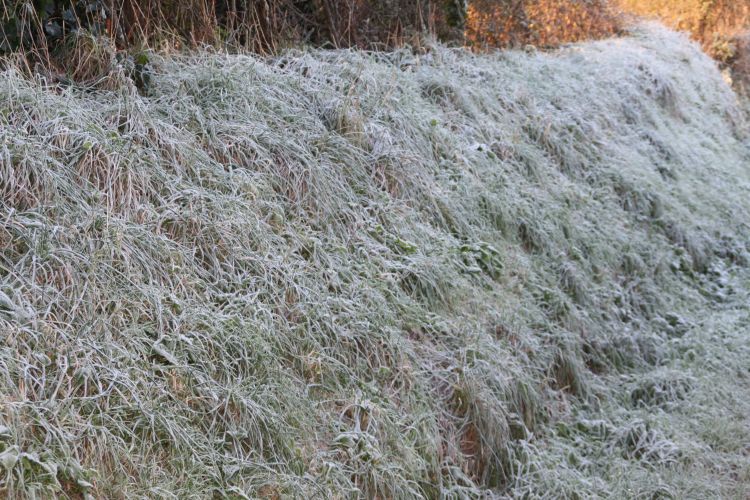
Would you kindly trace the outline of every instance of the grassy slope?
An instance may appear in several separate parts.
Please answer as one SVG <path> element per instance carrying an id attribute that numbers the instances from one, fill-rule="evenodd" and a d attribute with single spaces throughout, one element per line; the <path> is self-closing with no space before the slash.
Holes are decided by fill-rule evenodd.
<path id="1" fill-rule="evenodd" d="M 242 56 L 199 55 L 158 59 L 149 96 L 141 96 L 124 81 L 117 91 L 48 90 L 8 69 L 0 80 L 0 330 L 0 488 L 12 496 L 89 493 L 104 498 L 212 496 L 473 497 L 489 487 L 498 495 L 555 497 L 747 496 L 750 481 L 747 282 L 750 155 L 735 98 L 710 60 L 679 35 L 646 26 L 631 38 L 587 44 L 552 54 L 503 53 L 483 56 L 437 48 L 428 53 L 294 52 L 274 61 Z"/>

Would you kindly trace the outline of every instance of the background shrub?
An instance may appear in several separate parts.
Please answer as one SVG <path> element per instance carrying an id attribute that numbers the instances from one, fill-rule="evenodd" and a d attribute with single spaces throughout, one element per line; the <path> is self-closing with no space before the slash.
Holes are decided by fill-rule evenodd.
<path id="1" fill-rule="evenodd" d="M 614 35 L 619 29 L 619 16 L 606 0 L 473 0 L 468 7 L 468 16 L 466 36 L 468 42 L 476 47 L 499 46 L 516 46 L 529 44 L 546 47 L 593 38 L 600 38 Z"/>
<path id="2" fill-rule="evenodd" d="M 735 37 L 750 26 L 750 0 L 619 0 L 621 7 L 626 11 L 641 15 L 656 16 L 667 24 L 676 29 L 690 32 L 695 39 L 701 42 L 706 50 L 717 59 L 726 61 L 732 57 L 736 48 Z"/>
<path id="3" fill-rule="evenodd" d="M 442 38 L 460 37 L 465 11 L 464 0 L 381 0 L 157 0 L 88 0 L 74 2 L 70 0 L 0 0 L 0 16 L 2 20 L 2 49 L 6 52 L 20 47 L 45 46 L 83 28 L 94 34 L 107 34 L 121 47 L 145 44 L 156 45 L 165 43 L 194 45 L 226 43 L 243 46 L 258 52 L 268 52 L 293 43 L 311 43 L 334 46 L 387 47 L 401 44 L 414 33 L 427 31 L 437 34 Z"/>

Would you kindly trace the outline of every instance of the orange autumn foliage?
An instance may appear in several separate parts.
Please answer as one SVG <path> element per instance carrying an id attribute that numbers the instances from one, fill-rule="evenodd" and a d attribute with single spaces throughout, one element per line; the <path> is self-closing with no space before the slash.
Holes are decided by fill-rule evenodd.
<path id="1" fill-rule="evenodd" d="M 469 3 L 466 31 L 467 42 L 477 48 L 519 46 L 530 44 L 542 47 L 556 46 L 566 43 L 611 36 L 620 31 L 620 17 L 616 9 L 612 8 L 607 0 L 474 0 Z"/>

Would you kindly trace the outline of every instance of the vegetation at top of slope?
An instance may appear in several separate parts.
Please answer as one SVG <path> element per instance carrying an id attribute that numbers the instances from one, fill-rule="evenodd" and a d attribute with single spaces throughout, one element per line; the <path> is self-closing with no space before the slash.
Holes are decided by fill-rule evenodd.
<path id="1" fill-rule="evenodd" d="M 555 47 L 561 43 L 609 36 L 619 31 L 619 18 L 606 0 L 429 0 L 421 2 L 398 0 L 286 0 L 270 3 L 263 0 L 218 1 L 195 0 L 176 2 L 169 0 L 127 1 L 116 3 L 98 0 L 73 1 L 69 0 L 1 0 L 0 8 L 0 53 L 21 50 L 48 64 L 50 58 L 65 68 L 70 65 L 59 53 L 76 33 L 84 31 L 107 40 L 119 49 L 134 49 L 207 45 L 247 49 L 262 53 L 277 52 L 285 47 L 307 44 L 332 47 L 389 48 L 401 46 L 427 33 L 444 42 L 467 42 L 476 47 L 520 46 L 526 44 Z"/>
<path id="2" fill-rule="evenodd" d="M 442 41 L 463 42 L 475 48 L 524 46 L 553 47 L 566 43 L 611 36 L 622 31 L 622 21 L 619 9 L 642 15 L 655 15 L 677 29 L 690 31 L 712 56 L 727 64 L 740 55 L 741 39 L 737 37 L 750 26 L 750 5 L 747 1 L 707 0 L 663 0 L 652 2 L 631 0 L 433 0 L 423 2 L 355 0 L 286 0 L 275 2 L 252 0 L 208 2 L 204 0 L 177 2 L 166 0 L 115 3 L 98 0 L 73 1 L 69 0 L 2 0 L 0 4 L 1 52 L 23 49 L 41 56 L 54 54 L 70 35 L 83 30 L 93 35 L 107 38 L 117 48 L 170 47 L 205 45 L 240 47 L 263 53 L 274 52 L 289 46 L 311 43 L 318 46 L 379 48 L 396 47 L 416 40 L 415 35 L 430 33 Z"/>
<path id="3" fill-rule="evenodd" d="M 518 47 L 531 44 L 536 47 L 555 47 L 567 43 L 610 37 L 621 32 L 623 23 L 619 12 L 609 0 L 474 0 L 468 3 L 466 18 L 466 42 L 471 46 L 477 48 L 500 47 Z"/>
<path id="4" fill-rule="evenodd" d="M 745 274 L 748 261 L 748 138 L 735 98 L 710 60 L 681 36 L 648 26 L 629 38 L 576 46 L 554 54 L 511 52 L 482 55 L 437 46 L 388 52 L 291 50 L 276 58 L 202 53 L 150 56 L 150 83 L 142 93 L 115 62 L 106 87 L 51 86 L 10 66 L 0 80 L 0 415 L 0 489 L 7 497 L 267 497 L 471 498 L 485 494 L 542 497 L 746 495 L 748 428 L 731 399 L 729 381 L 704 378 L 713 365 L 746 381 L 746 350 L 737 331 L 746 315 L 728 310 L 711 345 L 699 328 L 716 305 L 742 302 L 732 276 Z M 692 416 L 704 410 L 731 427 L 731 436 Z"/>
<path id="5" fill-rule="evenodd" d="M 94 34 L 108 37 L 120 48 L 149 46 L 210 45 L 242 46 L 252 51 L 264 53 L 277 51 L 292 44 L 296 45 L 308 43 L 332 46 L 388 47 L 401 44 L 415 33 L 432 32 L 445 39 L 461 34 L 465 6 L 462 0 L 429 0 L 422 2 L 399 0 L 285 0 L 270 2 L 263 0 L 193 0 L 185 1 L 159 0 L 111 2 L 98 0 L 73 1 L 69 0 L 1 0 L 0 17 L 4 22 L 5 50 L 20 46 L 27 48 L 58 42 L 73 31 L 84 29 Z"/>
<path id="6" fill-rule="evenodd" d="M 697 40 L 701 42 L 710 54 L 720 60 L 727 61 L 731 58 L 735 50 L 732 46 L 732 39 L 737 35 L 750 29 L 750 1 L 746 0 L 617 0 L 626 11 L 644 15 L 657 16 L 666 23 L 676 29 L 689 32 Z"/>

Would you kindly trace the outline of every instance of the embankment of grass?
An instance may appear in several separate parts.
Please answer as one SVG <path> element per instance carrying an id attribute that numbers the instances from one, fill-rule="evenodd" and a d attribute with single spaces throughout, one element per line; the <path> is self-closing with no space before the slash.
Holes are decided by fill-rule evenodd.
<path id="1" fill-rule="evenodd" d="M 98 88 L 51 87 L 6 68 L 0 82 L 0 487 L 10 498 L 90 495 L 103 498 L 269 497 L 471 498 L 484 494 L 556 498 L 738 495 L 747 494 L 747 400 L 736 396 L 747 389 L 746 309 L 742 311 L 750 216 L 748 135 L 735 97 L 710 59 L 682 36 L 648 24 L 628 38 L 584 44 L 551 54 L 510 52 L 483 55 L 437 47 L 415 52 L 291 51 L 275 59 L 233 55 L 150 56 L 140 91 L 115 62 Z"/>

